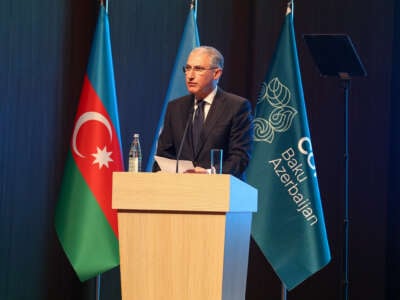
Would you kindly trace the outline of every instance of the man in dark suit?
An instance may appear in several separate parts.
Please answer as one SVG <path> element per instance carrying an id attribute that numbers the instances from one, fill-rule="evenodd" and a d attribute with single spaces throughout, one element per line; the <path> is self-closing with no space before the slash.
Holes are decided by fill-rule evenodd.
<path id="1" fill-rule="evenodd" d="M 182 148 L 179 159 L 192 161 L 195 167 L 187 172 L 196 173 L 206 173 L 210 166 L 210 150 L 214 148 L 223 149 L 223 173 L 231 174 L 241 179 L 250 159 L 253 133 L 251 110 L 251 106 L 248 100 L 233 94 L 225 92 L 217 86 L 219 80 L 222 74 L 224 59 L 220 52 L 212 47 L 202 46 L 192 50 L 183 69 L 185 73 L 187 88 L 190 94 L 172 101 L 168 105 L 164 122 L 164 126 L 158 141 L 157 155 L 169 158 L 176 159 L 182 142 Z M 183 136 L 187 126 L 186 138 Z"/>

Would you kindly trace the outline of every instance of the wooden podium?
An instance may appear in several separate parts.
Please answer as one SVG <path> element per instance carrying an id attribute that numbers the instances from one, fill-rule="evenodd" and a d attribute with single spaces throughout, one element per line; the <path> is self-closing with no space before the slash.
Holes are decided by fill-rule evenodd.
<path id="1" fill-rule="evenodd" d="M 252 212 L 257 211 L 257 190 L 234 177 L 229 175 L 142 173 L 116 172 L 113 176 L 113 208 L 118 210 L 119 241 L 122 299 L 127 300 L 197 300 L 228 300 L 245 299 L 246 282 Z"/>

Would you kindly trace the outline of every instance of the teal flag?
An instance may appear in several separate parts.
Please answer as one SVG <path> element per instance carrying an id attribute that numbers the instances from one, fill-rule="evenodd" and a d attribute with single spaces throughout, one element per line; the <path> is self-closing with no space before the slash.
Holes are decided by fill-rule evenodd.
<path id="1" fill-rule="evenodd" d="M 200 46 L 194 6 L 192 5 L 189 12 L 184 29 L 174 66 L 170 80 L 169 85 L 164 102 L 161 114 L 155 135 L 148 161 L 146 171 L 151 172 L 154 161 L 154 156 L 156 152 L 158 140 L 164 121 L 167 106 L 169 101 L 188 94 L 185 81 L 185 77 L 182 69 L 185 64 L 186 66 L 187 57 L 193 48 Z"/>
<path id="2" fill-rule="evenodd" d="M 315 163 L 308 124 L 301 79 L 293 22 L 293 14 L 289 6 L 269 71 L 263 83 L 256 107 L 254 122 L 254 146 L 253 155 L 247 172 L 248 182 L 258 189 L 258 212 L 253 215 L 252 236 L 286 288 L 291 290 L 327 264 L 331 260 L 319 190 Z"/>

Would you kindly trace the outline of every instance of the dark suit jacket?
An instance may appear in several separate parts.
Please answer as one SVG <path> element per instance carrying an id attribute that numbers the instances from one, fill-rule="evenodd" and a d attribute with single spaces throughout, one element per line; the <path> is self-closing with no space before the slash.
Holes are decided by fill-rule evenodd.
<path id="1" fill-rule="evenodd" d="M 210 150 L 213 148 L 223 149 L 223 173 L 231 174 L 239 178 L 243 179 L 243 174 L 248 164 L 250 157 L 252 145 L 253 130 L 252 123 L 251 106 L 249 101 L 236 95 L 218 89 L 215 97 L 209 111 L 201 133 L 198 153 L 194 153 L 192 142 L 190 126 L 185 139 L 180 157 L 181 160 L 191 160 L 195 166 L 200 166 L 206 169 L 210 169 Z M 157 155 L 170 158 L 175 159 L 181 143 L 186 123 L 192 114 L 194 103 L 194 95 L 188 95 L 169 102 L 164 121 L 164 126 L 158 141 Z"/>

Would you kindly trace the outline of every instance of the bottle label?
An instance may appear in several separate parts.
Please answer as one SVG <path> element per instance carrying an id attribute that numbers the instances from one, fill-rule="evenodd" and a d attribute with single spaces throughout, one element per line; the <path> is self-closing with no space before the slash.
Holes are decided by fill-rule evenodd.
<path id="1" fill-rule="evenodd" d="M 140 172 L 139 165 L 139 158 L 137 157 L 133 157 L 129 159 L 129 172 Z"/>

